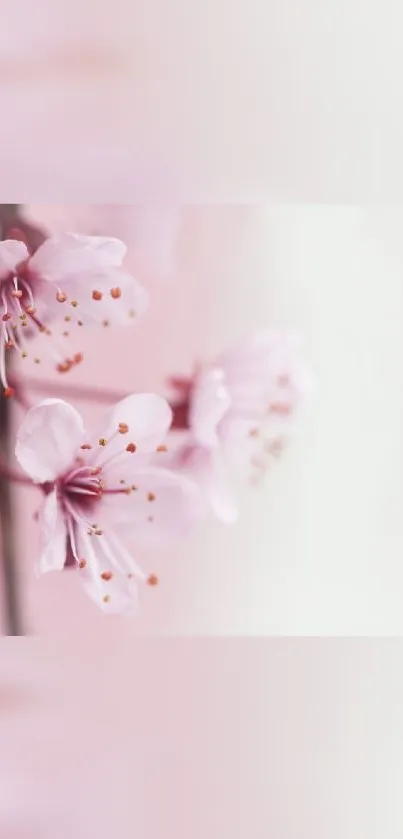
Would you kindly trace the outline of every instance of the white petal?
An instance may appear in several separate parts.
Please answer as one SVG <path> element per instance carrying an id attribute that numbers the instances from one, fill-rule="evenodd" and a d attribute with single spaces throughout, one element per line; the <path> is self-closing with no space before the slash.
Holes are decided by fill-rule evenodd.
<path id="1" fill-rule="evenodd" d="M 73 239 L 77 244 L 91 250 L 102 263 L 105 266 L 113 267 L 120 266 L 127 252 L 127 247 L 124 242 L 119 239 L 114 237 L 98 236 L 93 235 L 89 236 L 74 233 L 66 234 Z"/>
<path id="2" fill-rule="evenodd" d="M 31 270 L 36 273 L 44 280 L 58 284 L 68 279 L 84 273 L 109 269 L 120 265 L 126 252 L 126 246 L 120 240 L 101 237 L 91 237 L 72 234 L 64 234 L 47 239 L 30 259 L 29 265 Z"/>
<path id="3" fill-rule="evenodd" d="M 54 491 L 46 497 L 42 510 L 41 519 L 41 534 L 43 546 L 42 554 L 38 563 L 38 573 L 45 573 L 49 571 L 59 571 L 64 568 L 66 557 L 66 526 L 63 514 L 57 499 L 57 493 Z"/>
<path id="4" fill-rule="evenodd" d="M 135 614 L 138 608 L 139 594 L 139 583 L 135 575 L 120 567 L 121 561 L 121 554 L 120 547 L 115 545 L 110 546 L 106 535 L 101 537 L 89 536 L 84 528 L 77 528 L 76 533 L 78 551 L 80 555 L 87 563 L 85 567 L 77 570 L 84 589 L 102 610 L 110 614 Z M 102 575 L 106 573 L 111 574 L 110 579 L 105 579 Z"/>
<path id="5" fill-rule="evenodd" d="M 82 418 L 72 406 L 62 400 L 54 399 L 48 399 L 31 409 L 27 414 L 17 434 L 16 456 L 21 466 L 35 482 L 42 483 L 55 480 L 58 476 L 62 475 L 73 462 L 77 451 L 84 439 L 84 430 Z"/>
<path id="6" fill-rule="evenodd" d="M 137 487 L 130 495 L 104 495 L 101 503 L 105 522 L 110 521 L 116 532 L 124 532 L 130 543 L 147 547 L 158 547 L 186 534 L 206 512 L 206 506 L 203 496 L 195 482 L 185 475 L 150 466 L 132 473 L 130 485 Z M 107 523 L 104 529 L 107 533 Z"/>
<path id="7" fill-rule="evenodd" d="M 110 461 L 112 457 L 120 453 L 122 457 L 122 467 L 126 460 L 128 470 L 132 469 L 137 453 L 154 452 L 157 446 L 164 440 L 172 422 L 172 412 L 166 400 L 155 394 L 134 394 L 125 398 L 110 410 L 99 427 L 99 434 L 95 435 L 94 443 L 98 437 L 104 437 L 107 441 L 107 445 L 103 448 L 98 457 L 97 462 Z M 126 448 L 132 442 L 136 448 L 135 454 L 126 452 Z M 128 427 L 127 433 L 119 434 L 119 427 L 122 423 Z"/>

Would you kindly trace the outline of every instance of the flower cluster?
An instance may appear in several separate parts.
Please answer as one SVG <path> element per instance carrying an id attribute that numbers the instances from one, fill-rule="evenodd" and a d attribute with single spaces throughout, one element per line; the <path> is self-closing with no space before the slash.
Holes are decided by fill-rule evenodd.
<path id="1" fill-rule="evenodd" d="M 144 573 L 131 549 L 162 545 L 186 532 L 210 510 L 226 523 L 235 520 L 238 511 L 231 487 L 232 473 L 239 472 L 255 481 L 263 476 L 271 459 L 281 453 L 291 435 L 300 404 L 311 385 L 307 371 L 298 360 L 298 341 L 287 333 L 264 331 L 205 365 L 199 365 L 192 377 L 170 379 L 175 394 L 171 404 L 157 394 L 130 394 L 111 407 L 97 429 L 87 430 L 79 413 L 66 400 L 50 398 L 28 409 L 17 435 L 16 458 L 32 484 L 41 490 L 42 504 L 39 516 L 43 546 L 37 566 L 40 574 L 73 566 L 87 593 L 106 613 L 134 612 L 137 606 L 140 584 L 157 585 L 157 575 Z M 38 364 L 44 347 L 59 373 L 67 372 L 83 359 L 79 346 L 67 353 L 60 347 L 60 337 L 69 337 L 72 327 L 131 325 L 147 308 L 147 294 L 140 284 L 121 267 L 127 249 L 119 239 L 71 234 L 49 238 L 34 249 L 19 231 L 0 242 L 0 376 L 5 396 L 19 395 L 9 375 L 11 351 L 32 358 Z"/>

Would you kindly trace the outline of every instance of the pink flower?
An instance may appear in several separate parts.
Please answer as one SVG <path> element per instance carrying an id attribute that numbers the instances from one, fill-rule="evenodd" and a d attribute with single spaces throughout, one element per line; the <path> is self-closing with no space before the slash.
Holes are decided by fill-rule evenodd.
<path id="1" fill-rule="evenodd" d="M 121 270 L 121 264 L 126 252 L 126 246 L 118 239 L 70 234 L 47 239 L 31 256 L 25 243 L 16 239 L 0 241 L 0 377 L 7 394 L 12 395 L 7 380 L 5 357 L 7 350 L 16 348 L 23 357 L 27 357 L 26 340 L 35 330 L 41 333 L 49 346 L 59 372 L 65 372 L 82 359 L 81 353 L 77 352 L 66 358 L 49 326 L 51 324 L 65 334 L 73 326 L 132 324 L 137 315 L 141 315 L 147 307 L 147 294 L 135 279 Z"/>
<path id="2" fill-rule="evenodd" d="M 297 359 L 298 340 L 292 334 L 277 332 L 262 332 L 217 358 L 214 363 L 198 369 L 192 380 L 180 379 L 170 380 L 182 397 L 175 406 L 173 426 L 177 440 L 175 451 L 170 455 L 171 463 L 192 474 L 206 494 L 216 515 L 224 521 L 233 521 L 237 515 L 237 507 L 230 488 L 231 471 L 248 470 L 253 481 L 264 474 L 271 459 L 282 452 L 293 430 L 298 409 L 303 398 L 310 389 L 312 382 L 307 370 Z"/>
<path id="3" fill-rule="evenodd" d="M 130 395 L 111 409 L 99 432 L 86 434 L 81 416 L 66 402 L 55 399 L 46 400 L 28 412 L 18 433 L 16 455 L 20 464 L 34 482 L 40 485 L 46 494 L 41 514 L 43 549 L 39 564 L 39 572 L 64 569 L 67 560 L 73 559 L 87 592 L 107 612 L 131 611 L 136 607 L 139 580 L 146 581 L 146 576 L 132 557 L 124 543 L 124 537 L 131 538 L 140 546 L 154 546 L 164 544 L 167 539 L 180 535 L 199 517 L 201 510 L 201 496 L 195 485 L 185 476 L 173 473 L 155 462 L 158 453 L 166 448 L 162 443 L 172 419 L 171 409 L 163 398 L 152 394 Z M 147 579 L 150 584 L 155 584 L 157 579 L 153 575 Z"/>

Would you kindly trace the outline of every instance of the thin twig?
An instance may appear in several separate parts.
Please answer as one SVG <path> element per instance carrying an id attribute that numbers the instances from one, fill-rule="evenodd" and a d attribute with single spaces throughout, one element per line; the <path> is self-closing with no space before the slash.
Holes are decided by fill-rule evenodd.
<path id="1" fill-rule="evenodd" d="M 129 395 L 129 391 L 117 391 L 83 385 L 70 384 L 66 380 L 53 382 L 45 380 L 30 380 L 26 379 L 24 383 L 25 390 L 31 390 L 42 393 L 49 393 L 66 398 L 74 398 L 85 401 L 93 401 L 106 404 L 116 402 L 125 398 Z M 18 393 L 19 387 L 18 380 L 13 379 L 13 385 Z"/>
<path id="2" fill-rule="evenodd" d="M 18 561 L 16 542 L 16 532 L 12 491 L 12 481 L 17 477 L 7 465 L 0 472 L 0 510 L 1 532 L 1 561 L 3 576 L 3 587 L 5 610 L 5 631 L 8 636 L 20 636 L 24 635 L 18 578 Z M 0 204 L 0 240 L 12 235 L 12 230 L 21 229 L 31 252 L 34 252 L 45 239 L 45 235 L 42 231 L 25 221 L 21 215 L 20 205 Z M 11 400 L 2 394 L 0 398 L 0 445 L 3 463 L 8 464 L 11 445 Z"/>

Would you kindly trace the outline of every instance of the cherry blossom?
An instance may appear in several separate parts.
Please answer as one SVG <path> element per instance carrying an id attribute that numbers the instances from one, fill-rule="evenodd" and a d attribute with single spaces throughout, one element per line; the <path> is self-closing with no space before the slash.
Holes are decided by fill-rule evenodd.
<path id="1" fill-rule="evenodd" d="M 81 415 L 69 404 L 59 399 L 47 399 L 28 412 L 18 432 L 16 454 L 19 463 L 33 481 L 40 485 L 44 493 L 44 501 L 40 516 L 43 548 L 38 567 L 39 573 L 64 569 L 66 562 L 73 560 L 86 591 L 106 612 L 133 612 L 137 605 L 139 582 L 158 583 L 155 574 L 147 577 L 132 556 L 126 543 L 132 541 L 138 546 L 159 546 L 171 538 L 185 533 L 203 512 L 203 503 L 199 491 L 193 482 L 185 476 L 168 470 L 155 459 L 167 450 L 163 441 L 170 426 L 172 417 L 171 409 L 163 398 L 153 394 L 140 394 L 127 397 L 112 408 L 98 430 L 86 433 Z"/>
<path id="2" fill-rule="evenodd" d="M 14 393 L 8 382 L 6 368 L 6 354 L 11 350 L 17 350 L 24 359 L 31 353 L 28 340 L 37 331 L 42 337 L 42 342 L 52 356 L 59 372 L 66 372 L 83 359 L 80 351 L 66 353 L 63 347 L 63 339 L 70 336 L 70 328 L 90 326 L 129 325 L 146 310 L 148 300 L 146 292 L 134 278 L 123 271 L 121 267 L 127 248 L 119 239 L 94 236 L 84 236 L 70 233 L 49 238 L 31 255 L 25 242 L 11 238 L 0 242 L 0 378 L 7 396 Z M 39 364 L 40 356 L 36 343 L 32 353 L 33 360 Z"/>
<path id="3" fill-rule="evenodd" d="M 179 395 L 174 410 L 175 447 L 169 456 L 171 464 L 192 474 L 209 499 L 215 514 L 224 521 L 233 521 L 237 516 L 237 506 L 231 490 L 231 477 L 233 472 L 248 470 L 251 479 L 255 482 L 264 475 L 272 458 L 280 455 L 293 431 L 300 404 L 312 387 L 312 379 L 307 369 L 298 359 L 299 338 L 289 333 L 266 331 L 257 334 L 218 357 L 213 363 L 198 368 L 192 379 L 176 378 L 170 381 Z"/>

